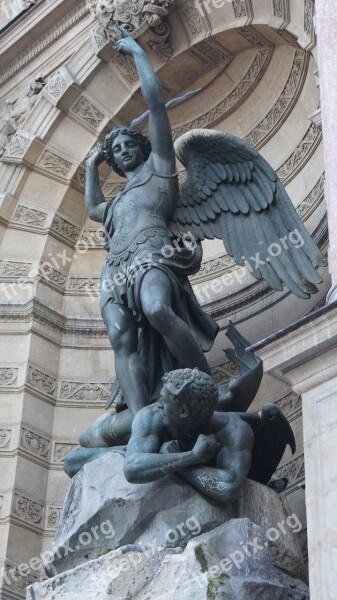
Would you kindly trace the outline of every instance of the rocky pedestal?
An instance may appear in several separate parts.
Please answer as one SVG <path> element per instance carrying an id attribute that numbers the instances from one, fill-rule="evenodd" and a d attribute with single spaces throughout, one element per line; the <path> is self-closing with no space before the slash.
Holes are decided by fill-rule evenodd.
<path id="1" fill-rule="evenodd" d="M 295 514 L 289 516 L 284 498 L 264 486 L 248 481 L 235 504 L 229 507 L 210 501 L 177 477 L 169 477 L 156 483 L 144 485 L 132 485 L 125 480 L 122 469 L 123 451 L 114 451 L 85 466 L 71 482 L 55 541 L 54 553 L 48 568 L 49 574 L 54 576 L 47 582 L 35 584 L 27 589 L 28 600 L 112 600 L 154 600 L 159 598 L 169 600 L 215 600 L 220 599 L 239 600 L 305 600 L 309 598 L 308 589 L 304 582 L 303 565 L 294 533 L 302 528 Z"/>

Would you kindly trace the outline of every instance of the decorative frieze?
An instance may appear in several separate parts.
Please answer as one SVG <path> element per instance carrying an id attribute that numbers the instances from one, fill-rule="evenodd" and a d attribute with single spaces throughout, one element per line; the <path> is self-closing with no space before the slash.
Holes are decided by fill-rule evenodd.
<path id="1" fill-rule="evenodd" d="M 103 228 L 92 230 L 83 230 L 79 243 L 78 241 L 78 246 L 81 248 L 91 249 L 96 248 L 102 249 L 104 244 L 104 233 Z"/>
<path id="2" fill-rule="evenodd" d="M 68 276 L 64 273 L 51 267 L 49 263 L 43 262 L 40 267 L 40 272 L 42 276 L 42 281 L 56 288 L 57 290 L 62 292 L 65 288 L 67 277 Z"/>
<path id="3" fill-rule="evenodd" d="M 28 369 L 27 380 L 27 384 L 31 386 L 35 390 L 42 392 L 47 395 L 53 397 L 55 396 L 56 386 L 56 379 L 29 365 Z"/>
<path id="4" fill-rule="evenodd" d="M 130 56 L 117 53 L 114 56 L 114 60 L 113 62 L 114 66 L 118 67 L 118 69 L 126 80 L 131 84 L 135 84 L 139 79 L 137 71 L 134 62 Z"/>
<path id="5" fill-rule="evenodd" d="M 193 283 L 201 279 L 208 279 L 210 276 L 222 274 L 222 273 L 233 269 L 236 264 L 234 259 L 227 254 L 224 254 L 223 256 L 203 262 L 201 266 L 200 271 L 194 276 L 190 277 L 190 281 Z"/>
<path id="6" fill-rule="evenodd" d="M 266 143 L 267 139 L 270 139 L 275 133 L 275 128 L 279 125 L 283 123 L 288 113 L 292 110 L 294 101 L 296 103 L 307 72 L 308 62 L 307 53 L 301 49 L 297 49 L 295 53 L 292 69 L 286 84 L 279 98 L 267 115 L 251 133 L 245 138 L 248 143 L 254 147 L 259 148 Z"/>
<path id="7" fill-rule="evenodd" d="M 11 440 L 12 432 L 12 430 L 8 429 L 0 429 L 0 450 L 5 450 L 9 449 Z"/>
<path id="8" fill-rule="evenodd" d="M 322 139 L 322 131 L 313 124 L 312 123 L 305 135 L 293 153 L 277 171 L 278 176 L 284 185 L 294 178 L 294 177 L 304 165 L 311 157 L 316 150 Z"/>
<path id="9" fill-rule="evenodd" d="M 32 267 L 31 263 L 26 263 L 22 262 L 12 261 L 2 260 L 4 261 L 0 261 L 0 278 L 12 278 L 27 277 L 30 272 Z"/>
<path id="10" fill-rule="evenodd" d="M 108 43 L 109 45 L 109 39 L 107 34 L 103 26 L 99 25 L 98 26 L 94 28 L 91 32 L 92 39 L 97 55 Z"/>
<path id="11" fill-rule="evenodd" d="M 246 27 L 237 28 L 236 31 L 250 43 L 255 47 L 259 48 L 266 47 L 270 46 L 270 42 L 262 36 L 262 34 L 254 29 L 252 26 L 244 26 Z"/>
<path id="12" fill-rule="evenodd" d="M 294 414 L 301 413 L 302 407 L 302 400 L 300 396 L 294 392 L 292 392 L 287 395 L 279 399 L 275 403 L 281 410 L 284 415 L 288 418 L 292 417 Z"/>
<path id="13" fill-rule="evenodd" d="M 324 195 L 325 173 L 323 174 L 316 185 L 315 185 L 313 189 L 299 206 L 297 209 L 297 211 L 301 219 L 304 220 L 308 218 L 316 209 L 322 200 Z"/>
<path id="14" fill-rule="evenodd" d="M 287 478 L 289 482 L 288 484 L 287 491 L 290 492 L 292 488 L 304 481 L 305 476 L 304 455 L 303 453 L 295 458 L 290 459 L 283 465 L 278 468 L 275 472 L 273 477 L 274 479 Z"/>
<path id="15" fill-rule="evenodd" d="M 68 83 L 64 75 L 61 71 L 57 71 L 52 77 L 48 84 L 46 86 L 44 95 L 50 96 L 56 103 L 60 99 L 67 88 Z"/>
<path id="16" fill-rule="evenodd" d="M 0 385 L 1 387 L 5 387 L 13 385 L 16 383 L 18 375 L 18 368 L 6 367 L 0 367 Z"/>
<path id="17" fill-rule="evenodd" d="M 60 520 L 62 509 L 62 507 L 51 506 L 47 506 L 46 509 L 46 529 L 55 530 L 56 530 L 57 527 Z"/>
<path id="18" fill-rule="evenodd" d="M 247 17 L 248 15 L 246 0 L 233 0 L 232 2 L 234 13 L 236 18 Z"/>
<path id="19" fill-rule="evenodd" d="M 13 503 L 13 513 L 21 519 L 26 522 L 34 525 L 38 525 L 41 523 L 43 515 L 43 506 L 36 502 L 17 493 L 15 493 Z"/>
<path id="20" fill-rule="evenodd" d="M 64 93 L 67 88 L 72 84 L 72 79 L 68 76 L 67 78 L 67 72 L 65 68 L 59 70 L 52 76 L 50 80 L 45 87 L 43 94 L 45 96 L 56 104 L 60 100 Z"/>
<path id="21" fill-rule="evenodd" d="M 66 455 L 71 451 L 76 449 L 80 447 L 78 443 L 60 442 L 55 442 L 54 447 L 52 459 L 52 462 L 56 464 L 63 464 Z"/>
<path id="22" fill-rule="evenodd" d="M 304 0 L 304 30 L 306 34 L 314 44 L 315 40 L 315 32 L 314 21 L 315 7 L 314 0 Z"/>
<path id="23" fill-rule="evenodd" d="M 254 89 L 264 73 L 272 54 L 272 50 L 268 48 L 263 48 L 257 52 L 255 57 L 249 69 L 238 85 L 228 95 L 209 111 L 200 117 L 191 121 L 184 125 L 173 130 L 173 137 L 176 139 L 183 134 L 195 128 L 205 128 L 213 126 L 221 119 L 225 118 L 234 111 Z"/>
<path id="24" fill-rule="evenodd" d="M 69 161 L 62 157 L 47 149 L 46 149 L 39 158 L 38 165 L 44 169 L 49 172 L 57 175 L 66 176 L 69 172 L 73 165 Z"/>
<path id="25" fill-rule="evenodd" d="M 78 98 L 78 99 L 72 108 L 71 111 L 78 119 L 96 129 L 99 127 L 104 118 L 104 114 L 91 102 L 83 95 Z"/>
<path id="26" fill-rule="evenodd" d="M 220 64 L 228 63 L 235 57 L 219 43 L 214 40 L 203 40 L 193 47 L 190 52 L 199 57 L 204 61 L 212 65 L 215 64 L 219 65 Z"/>
<path id="27" fill-rule="evenodd" d="M 111 391 L 111 384 L 107 383 L 89 383 L 77 382 L 61 381 L 60 400 L 68 400 L 82 404 L 89 403 L 102 403 L 107 401 Z"/>
<path id="28" fill-rule="evenodd" d="M 285 6 L 284 4 L 285 0 L 273 0 L 273 7 L 274 15 L 281 18 L 285 18 Z"/>
<path id="29" fill-rule="evenodd" d="M 30 572 L 20 571 L 18 567 L 7 563 L 4 569 L 4 576 L 3 583 L 4 587 L 10 590 L 12 596 L 2 596 L 5 598 L 14 598 L 20 597 L 24 598 L 26 595 L 26 587 L 33 584 L 39 579 Z M 15 596 L 12 595 L 13 591 L 16 592 Z"/>
<path id="30" fill-rule="evenodd" d="M 85 169 L 84 169 L 80 167 L 76 172 L 75 175 L 74 180 L 83 190 L 85 186 L 85 181 L 86 173 Z"/>
<path id="31" fill-rule="evenodd" d="M 41 211 L 19 204 L 14 215 L 12 222 L 17 224 L 39 228 L 43 228 L 47 219 L 47 214 Z"/>
<path id="32" fill-rule="evenodd" d="M 105 197 L 112 197 L 116 195 L 125 187 L 125 183 L 106 182 L 103 186 L 102 190 Z"/>
<path id="33" fill-rule="evenodd" d="M 215 367 L 211 368 L 212 375 L 217 383 L 225 386 L 229 383 L 231 379 L 238 377 L 240 373 L 237 367 L 230 361 L 228 361 L 223 364 Z"/>
<path id="34" fill-rule="evenodd" d="M 21 437 L 20 441 L 23 448 L 27 450 L 33 454 L 42 458 L 47 459 L 49 455 L 50 449 L 51 444 L 49 440 L 34 432 L 24 427 L 23 426 L 21 433 Z"/>
<path id="35" fill-rule="evenodd" d="M 57 234 L 56 237 L 60 237 L 63 241 L 70 241 L 74 245 L 76 244 L 79 238 L 81 232 L 80 228 L 66 220 L 65 218 L 59 215 L 55 215 L 51 225 L 50 229 L 53 234 Z"/>
<path id="36" fill-rule="evenodd" d="M 98 294 L 100 290 L 100 278 L 81 278 L 71 277 L 68 281 L 67 290 L 75 292 L 86 292 L 84 293 L 94 292 Z"/>
<path id="37" fill-rule="evenodd" d="M 189 30 L 193 37 L 194 36 L 200 34 L 203 30 L 204 26 L 199 3 L 199 8 L 195 0 L 183 0 L 180 6 L 181 14 L 182 12 L 183 19 Z"/>
<path id="38" fill-rule="evenodd" d="M 13 158 L 14 159 L 22 159 L 26 153 L 32 142 L 32 138 L 22 135 L 22 133 L 15 133 L 12 138 L 4 153 L 3 158 L 4 160 Z"/>

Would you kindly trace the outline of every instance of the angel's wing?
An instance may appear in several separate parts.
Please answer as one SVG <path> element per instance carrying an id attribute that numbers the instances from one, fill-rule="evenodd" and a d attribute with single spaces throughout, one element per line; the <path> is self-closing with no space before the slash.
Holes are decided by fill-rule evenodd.
<path id="1" fill-rule="evenodd" d="M 175 143 L 175 150 L 178 158 L 186 168 L 187 177 L 181 188 L 181 192 L 170 225 L 171 234 L 179 236 L 183 233 L 192 232 L 197 240 L 218 238 L 223 240 L 227 252 L 240 265 L 246 265 L 255 278 L 265 280 L 272 289 L 281 290 L 283 282 L 295 294 L 301 298 L 307 298 L 317 291 L 316 285 L 322 281 L 314 267 L 325 266 L 326 262 L 320 251 L 304 227 L 276 173 L 257 151 L 235 136 L 212 130 L 196 129 L 180 137 Z"/>

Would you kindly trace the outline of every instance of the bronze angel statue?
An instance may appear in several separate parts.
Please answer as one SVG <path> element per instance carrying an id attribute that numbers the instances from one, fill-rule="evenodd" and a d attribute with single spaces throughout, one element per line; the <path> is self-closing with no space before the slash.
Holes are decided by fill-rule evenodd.
<path id="1" fill-rule="evenodd" d="M 200 269 L 202 257 L 201 240 L 218 238 L 223 240 L 227 252 L 241 266 L 250 258 L 250 270 L 255 278 L 265 280 L 272 289 L 279 290 L 285 285 L 300 298 L 307 298 L 316 291 L 321 279 L 315 268 L 325 264 L 324 258 L 302 224 L 283 186 L 272 168 L 255 149 L 237 137 L 212 130 L 192 130 L 173 143 L 171 129 L 160 83 L 143 49 L 121 28 L 122 38 L 117 44 L 118 51 L 134 58 L 139 77 L 143 96 L 149 110 L 149 139 L 130 127 L 118 126 L 109 133 L 104 144 L 98 144 L 87 157 L 86 202 L 90 218 L 104 224 L 107 254 L 101 279 L 101 311 L 115 355 L 116 382 L 108 406 L 112 404 L 119 389 L 119 411 L 126 404 L 132 415 L 158 398 L 163 373 L 182 368 L 196 368 L 207 374 L 211 373 L 204 354 L 211 349 L 218 330 L 217 324 L 199 306 L 188 279 Z M 98 167 L 104 160 L 120 175 L 127 178 L 123 191 L 106 203 L 100 187 Z M 180 185 L 178 179 L 176 156 L 186 168 L 186 180 Z M 302 243 L 295 246 L 289 240 L 295 231 Z"/>

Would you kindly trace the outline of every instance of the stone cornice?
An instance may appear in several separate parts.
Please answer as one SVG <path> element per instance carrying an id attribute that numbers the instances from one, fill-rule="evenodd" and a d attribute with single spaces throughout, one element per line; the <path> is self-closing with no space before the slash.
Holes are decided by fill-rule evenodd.
<path id="1" fill-rule="evenodd" d="M 9 322 L 13 321 L 31 324 L 36 323 L 47 327 L 64 335 L 107 337 L 105 326 L 101 318 L 90 318 L 90 319 L 66 317 L 54 309 L 42 303 L 36 298 L 25 303 L 0 303 L 0 322 Z"/>
<path id="2" fill-rule="evenodd" d="M 84 17 L 89 14 L 90 10 L 89 4 L 87 0 L 82 0 L 64 16 L 60 20 L 60 14 L 65 13 L 64 8 L 60 12 L 60 6 L 64 4 L 64 0 L 49 0 L 49 2 L 44 2 L 40 3 L 24 14 L 22 18 L 12 23 L 0 36 L 0 51 L 2 55 L 0 65 L 4 65 L 0 70 L 0 85 L 6 81 L 25 65 L 42 52 L 51 44 L 59 38 Z M 22 51 L 18 53 L 18 48 L 22 48 Z"/>
<path id="3" fill-rule="evenodd" d="M 333 388 L 337 383 L 337 367 L 335 358 L 337 343 L 337 301 L 293 323 L 282 330 L 252 346 L 252 348 L 264 362 L 266 372 L 274 372 L 280 377 L 289 381 L 296 392 L 302 394 L 312 392 L 316 389 L 320 390 L 320 400 L 323 400 L 323 394 L 331 394 Z"/>

